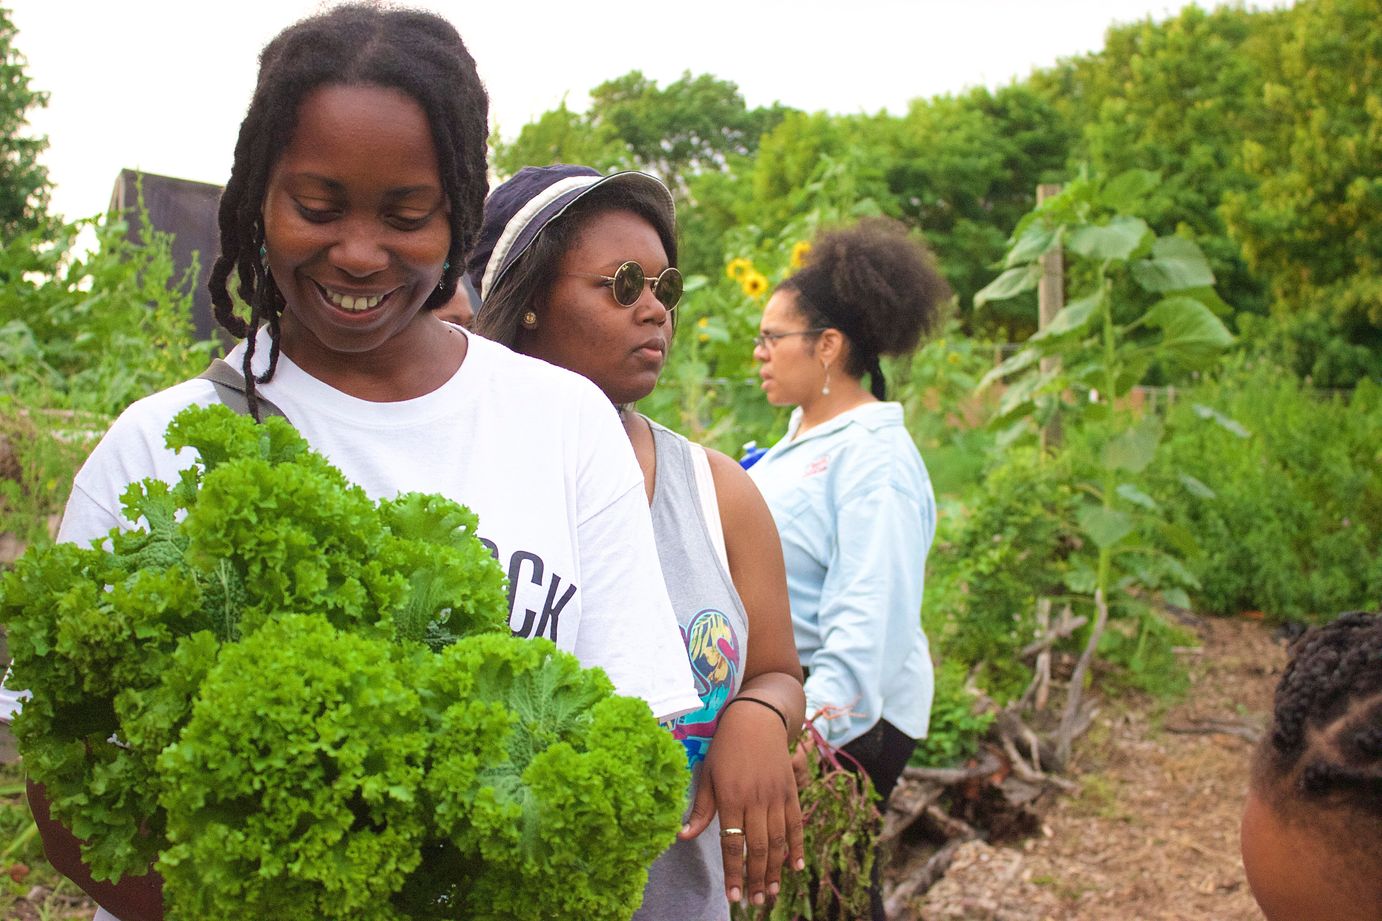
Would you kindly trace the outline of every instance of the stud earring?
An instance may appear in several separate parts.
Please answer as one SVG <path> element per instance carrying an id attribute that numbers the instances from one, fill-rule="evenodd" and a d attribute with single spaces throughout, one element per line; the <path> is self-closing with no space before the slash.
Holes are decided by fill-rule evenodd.
<path id="1" fill-rule="evenodd" d="M 523 316 L 521 321 L 524 328 L 531 330 L 537 329 L 538 323 L 538 319 L 535 311 L 529 309 Z"/>
<path id="2" fill-rule="evenodd" d="M 830 393 L 830 369 L 829 362 L 823 362 L 823 366 L 825 371 L 825 377 L 824 384 L 821 391 L 821 395 L 828 396 Z"/>

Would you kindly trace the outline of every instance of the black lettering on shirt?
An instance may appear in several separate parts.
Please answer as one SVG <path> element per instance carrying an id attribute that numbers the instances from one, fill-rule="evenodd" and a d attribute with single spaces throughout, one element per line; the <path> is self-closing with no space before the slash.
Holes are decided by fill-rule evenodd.
<path id="1" fill-rule="evenodd" d="M 541 557 L 530 551 L 518 550 L 508 558 L 507 572 L 508 582 L 508 603 L 512 635 L 522 637 L 545 636 L 553 642 L 557 640 L 559 620 L 564 610 L 576 595 L 578 588 L 574 583 L 565 583 L 560 575 L 550 570 Z M 520 586 L 525 584 L 535 586 L 540 593 L 545 586 L 545 598 L 540 605 L 540 611 L 523 606 L 522 622 L 517 628 L 513 627 L 513 616 L 519 604 Z M 488 548 L 496 560 L 502 562 L 503 558 L 496 544 L 487 538 L 479 537 L 481 543 Z M 526 599 L 535 594 L 530 590 L 522 593 Z"/>
<path id="2" fill-rule="evenodd" d="M 542 635 L 550 623 L 549 639 L 556 643 L 557 637 L 558 619 L 563 609 L 575 594 L 577 588 L 574 584 L 568 585 L 566 590 L 559 600 L 554 604 L 561 580 L 554 572 L 537 629 L 538 635 Z"/>
<path id="3" fill-rule="evenodd" d="M 540 557 L 528 551 L 517 551 L 511 557 L 508 569 L 509 589 L 509 607 L 512 616 L 514 608 L 520 575 L 524 562 L 532 563 L 531 583 L 539 586 L 543 585 L 544 564 Z M 537 612 L 531 609 L 526 609 L 522 626 L 512 631 L 516 635 L 527 637 L 532 635 L 532 628 Z"/>

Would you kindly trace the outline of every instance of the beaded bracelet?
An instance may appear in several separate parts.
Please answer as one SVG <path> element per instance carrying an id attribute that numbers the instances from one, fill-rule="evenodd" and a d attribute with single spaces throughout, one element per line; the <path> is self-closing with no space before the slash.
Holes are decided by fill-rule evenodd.
<path id="1" fill-rule="evenodd" d="M 779 708 L 768 702 L 756 697 L 750 696 L 736 696 L 729 701 L 725 706 L 726 708 L 734 703 L 741 701 L 748 701 L 756 703 L 770 710 L 776 714 L 782 722 L 784 729 L 790 735 L 790 731 L 784 714 Z"/>

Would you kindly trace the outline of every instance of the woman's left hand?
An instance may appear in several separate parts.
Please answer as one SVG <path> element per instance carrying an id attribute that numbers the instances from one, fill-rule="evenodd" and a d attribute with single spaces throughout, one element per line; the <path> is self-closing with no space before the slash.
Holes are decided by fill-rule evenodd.
<path id="1" fill-rule="evenodd" d="M 702 770 L 689 820 L 678 837 L 683 840 L 694 838 L 704 831 L 715 814 L 719 813 L 726 896 L 733 903 L 746 896 L 752 904 L 763 905 L 777 895 L 782 866 L 786 861 L 799 870 L 804 867 L 803 829 L 795 779 L 784 726 L 772 709 L 746 702 L 723 709 Z M 732 828 L 742 833 L 724 834 Z"/>

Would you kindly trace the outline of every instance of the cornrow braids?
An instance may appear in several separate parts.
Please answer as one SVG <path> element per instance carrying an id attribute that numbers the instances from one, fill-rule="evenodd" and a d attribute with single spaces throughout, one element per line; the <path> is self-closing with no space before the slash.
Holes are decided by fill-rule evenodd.
<path id="1" fill-rule="evenodd" d="M 280 321 L 286 303 L 264 260 L 262 209 L 269 179 L 280 152 L 287 148 L 295 130 L 300 102 L 314 89 L 328 84 L 369 85 L 398 90 L 414 98 L 424 110 L 433 134 L 443 190 L 449 204 L 450 247 L 441 283 L 422 306 L 434 311 L 452 297 L 479 228 L 487 189 L 487 96 L 472 59 L 456 29 L 439 16 L 425 12 L 350 3 L 300 21 L 280 33 L 262 50 L 257 84 L 236 143 L 233 166 L 219 208 L 220 251 L 208 282 L 216 320 L 233 335 L 247 340 L 243 368 L 249 413 L 259 419 L 256 385 L 272 379 L 279 355 Z M 260 377 L 251 371 L 258 330 L 266 323 L 271 335 L 269 366 Z M 233 272 L 238 282 L 237 294 L 250 310 L 248 322 L 237 315 L 227 285 Z"/>
<path id="2" fill-rule="evenodd" d="M 1362 827 L 1373 829 L 1373 845 L 1382 848 L 1382 613 L 1350 612 L 1325 626 L 1309 629 L 1292 647 L 1290 661 L 1276 689 L 1272 729 L 1258 750 L 1254 768 L 1254 786 L 1277 804 L 1284 805 L 1287 797 L 1301 804 L 1339 809 L 1360 818 Z"/>

